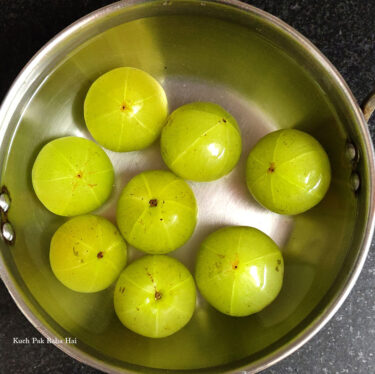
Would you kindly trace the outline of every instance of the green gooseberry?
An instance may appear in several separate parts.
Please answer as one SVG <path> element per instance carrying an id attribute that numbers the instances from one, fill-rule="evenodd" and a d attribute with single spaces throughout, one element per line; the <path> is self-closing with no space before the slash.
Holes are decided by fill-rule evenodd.
<path id="1" fill-rule="evenodd" d="M 293 129 L 286 129 L 273 132 L 265 136 L 257 143 L 248 156 L 246 170 L 246 178 L 248 189 L 257 201 L 269 210 L 280 214 L 295 215 L 306 211 L 318 204 L 324 197 L 329 187 L 331 179 L 331 172 L 329 159 L 326 152 L 317 140 L 307 133 Z"/>
<path id="2" fill-rule="evenodd" d="M 59 227 L 52 237 L 50 248 L 50 262 L 52 270 L 58 280 L 67 287 L 75 291 L 87 293 L 100 291 L 105 289 L 111 285 L 118 277 L 120 273 L 125 266 L 127 261 L 127 246 L 116 227 L 106 219 L 95 215 L 84 215 L 72 218 Z"/>
<path id="3" fill-rule="evenodd" d="M 108 198 L 112 190 L 114 179 L 114 171 L 110 160 L 104 151 L 95 143 L 87 139 L 72 136 L 55 139 L 44 146 L 37 156 L 32 169 L 32 185 L 37 196 L 44 206 L 53 213 L 63 216 L 73 216 L 88 213 L 100 207 Z"/>
<path id="4" fill-rule="evenodd" d="M 141 173 L 132 178 L 122 191 L 117 208 L 117 221 L 119 229 L 129 244 L 147 253 L 156 254 L 168 253 L 183 245 L 192 236 L 197 220 L 197 206 L 194 194 L 187 183 L 170 172 L 161 170 L 154 170 Z"/>
<path id="5" fill-rule="evenodd" d="M 196 102 L 181 106 L 170 115 L 167 122 L 162 131 L 161 140 L 161 151 L 164 162 L 175 174 L 185 179 L 196 181 L 212 181 L 222 177 L 230 172 L 238 162 L 241 154 L 242 147 L 240 130 L 234 117 L 217 104 L 206 102 Z"/>
<path id="6" fill-rule="evenodd" d="M 196 261 L 195 277 L 199 291 L 209 304 L 222 313 L 232 316 L 247 316 L 260 311 L 274 300 L 282 287 L 284 268 L 282 253 L 272 239 L 262 232 L 252 227 L 233 226 L 235 227 L 225 227 L 210 234 L 202 243 Z"/>
<path id="7" fill-rule="evenodd" d="M 96 141 L 107 149 L 120 152 L 140 150 L 152 144 L 158 137 L 168 115 L 168 108 L 166 95 L 161 85 L 149 74 L 141 70 L 131 67 L 120 67 L 108 72 L 96 79 L 89 89 L 84 102 L 84 117 L 88 130 Z"/>
<path id="8" fill-rule="evenodd" d="M 188 323 L 194 313 L 196 300 L 196 293 L 195 284 L 192 276 L 185 266 L 176 259 L 163 255 L 147 255 L 130 264 L 122 273 L 117 282 L 114 293 L 114 305 L 117 316 L 124 325 L 132 331 L 144 336 L 154 338 L 160 338 L 168 336 L 178 331 Z"/>

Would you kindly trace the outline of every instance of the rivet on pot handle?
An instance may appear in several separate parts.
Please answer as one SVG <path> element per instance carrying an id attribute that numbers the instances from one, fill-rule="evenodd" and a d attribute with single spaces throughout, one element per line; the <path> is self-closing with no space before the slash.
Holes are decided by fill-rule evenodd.
<path id="1" fill-rule="evenodd" d="M 375 110 L 375 91 L 366 101 L 363 108 L 363 113 L 366 121 L 367 123 Z"/>
<path id="2" fill-rule="evenodd" d="M 9 193 L 9 192 L 5 186 L 3 186 L 0 191 L 0 215 L 1 219 L 0 226 L 0 234 L 5 242 L 9 245 L 13 245 L 15 240 L 15 233 L 12 225 L 8 220 L 8 211 L 10 207 L 11 203 L 11 199 Z"/>

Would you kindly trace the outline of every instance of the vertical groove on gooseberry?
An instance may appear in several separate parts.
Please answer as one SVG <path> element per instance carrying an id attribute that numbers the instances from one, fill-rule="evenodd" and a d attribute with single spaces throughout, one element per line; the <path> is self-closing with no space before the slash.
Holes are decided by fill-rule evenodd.
<path id="1" fill-rule="evenodd" d="M 95 275 L 96 276 L 92 277 L 92 283 L 90 291 L 91 293 L 95 288 L 96 281 L 98 277 L 99 271 L 100 268 L 97 265 Z"/>
<path id="2" fill-rule="evenodd" d="M 228 149 L 230 146 L 229 129 L 230 131 L 229 126 L 225 126 L 226 140 L 226 148 Z M 225 160 L 227 161 L 224 164 L 223 162 L 221 173 L 223 173 L 227 168 L 227 166 L 229 162 L 229 160 Z M 225 122 L 226 124 L 226 121 Z"/>
<path id="3" fill-rule="evenodd" d="M 218 122 L 209 128 L 202 132 L 189 146 L 184 149 L 184 151 L 179 154 L 170 164 L 171 167 L 177 163 L 183 156 L 201 140 L 205 133 L 206 134 L 207 134 L 223 123 L 220 122 L 222 121 L 218 121 Z"/>
<path id="4" fill-rule="evenodd" d="M 140 174 L 143 181 L 146 189 L 149 195 L 149 198 L 152 198 L 152 193 L 147 179 L 143 173 Z"/>
<path id="5" fill-rule="evenodd" d="M 168 183 L 159 191 L 159 195 L 162 195 L 163 192 L 173 184 L 177 182 L 180 182 L 181 180 L 177 178 L 173 180 Z"/>
<path id="6" fill-rule="evenodd" d="M 230 314 L 234 313 L 233 312 L 233 305 L 235 294 L 235 292 L 237 277 L 238 272 L 234 272 L 234 277 L 232 285 L 230 304 Z"/>
<path id="7" fill-rule="evenodd" d="M 134 230 L 136 226 L 144 216 L 147 213 L 148 209 L 146 206 L 144 209 L 137 219 L 134 223 L 129 233 L 129 238 L 131 238 Z"/>
<path id="8" fill-rule="evenodd" d="M 275 142 L 274 148 L 273 151 L 272 160 L 270 161 L 274 162 L 275 160 L 275 156 L 277 153 L 279 144 L 282 134 L 281 132 L 280 132 Z"/>
<path id="9" fill-rule="evenodd" d="M 159 319 L 159 315 L 160 313 L 158 305 L 156 307 L 155 325 L 155 335 L 158 336 L 159 334 L 159 323 L 160 323 Z"/>
<path id="10" fill-rule="evenodd" d="M 162 223 L 163 228 L 165 232 L 169 248 L 173 248 L 172 242 L 171 240 L 169 231 L 166 226 L 164 220 Z"/>
<path id="11" fill-rule="evenodd" d="M 102 262 L 104 262 L 110 266 L 116 273 L 120 271 L 121 271 L 121 270 L 118 265 L 119 265 L 118 263 L 114 263 L 113 261 L 108 259 L 108 256 L 104 257 L 106 258 L 103 257 Z"/>
<path id="12" fill-rule="evenodd" d="M 123 99 L 124 103 L 126 101 L 126 97 L 127 93 L 128 81 L 130 72 L 129 68 L 128 70 L 126 70 L 125 82 L 124 83 Z"/>
<path id="13" fill-rule="evenodd" d="M 240 249 L 241 245 L 242 235 L 243 231 L 241 229 L 239 232 L 237 246 L 237 256 L 238 258 L 238 253 Z"/>
<path id="14" fill-rule="evenodd" d="M 120 151 L 121 149 L 121 143 L 123 135 L 124 127 L 124 123 L 125 117 L 123 114 L 121 118 L 120 133 L 118 139 L 118 144 L 116 148 L 117 151 Z"/>
<path id="15" fill-rule="evenodd" d="M 271 177 L 269 177 L 270 190 L 271 194 L 272 205 L 275 206 L 275 199 L 274 190 L 273 183 L 274 179 Z"/>
<path id="16" fill-rule="evenodd" d="M 92 188 L 89 189 L 89 190 L 92 195 L 94 196 L 94 200 L 96 201 L 98 205 L 100 205 L 100 201 L 94 189 Z"/>
<path id="17" fill-rule="evenodd" d="M 104 238 L 103 229 L 100 224 L 100 220 L 98 216 L 96 219 L 97 225 L 97 235 L 99 238 L 100 244 L 100 248 L 105 248 L 105 245 L 108 243 L 104 243 Z"/>
<path id="18" fill-rule="evenodd" d="M 66 163 L 72 170 L 75 174 L 76 171 L 76 168 L 74 166 L 66 156 L 60 151 L 58 147 L 57 147 L 52 143 L 50 143 L 47 145 L 53 148 L 54 148 L 57 154 L 60 155 L 61 159 L 63 159 Z"/>
<path id="19" fill-rule="evenodd" d="M 316 150 L 309 150 L 311 151 L 304 152 L 283 162 L 278 165 L 279 166 L 284 166 L 284 165 L 289 163 L 290 162 L 295 161 L 299 158 L 304 156 L 308 154 L 315 153 L 317 153 Z"/>

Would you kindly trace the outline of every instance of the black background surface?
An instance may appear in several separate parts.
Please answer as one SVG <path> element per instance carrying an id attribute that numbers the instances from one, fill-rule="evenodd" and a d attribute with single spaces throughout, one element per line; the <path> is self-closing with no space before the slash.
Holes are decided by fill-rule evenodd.
<path id="1" fill-rule="evenodd" d="M 279 17 L 305 35 L 327 56 L 340 72 L 348 83 L 359 103 L 362 103 L 368 94 L 375 89 L 375 1 L 353 0 L 338 1 L 318 0 L 264 0 L 247 1 Z M 308 343 L 298 351 L 264 373 L 268 374 L 299 373 L 307 374 L 314 373 L 347 373 L 366 374 L 375 373 L 375 240 L 364 268 L 356 285 L 344 304 L 332 320 Z M 88 13 L 112 2 L 103 0 L 0 0 L 0 100 L 2 100 L 15 77 L 32 56 L 53 36 L 74 21 Z M 37 373 L 99 373 L 98 371 L 77 362 L 51 344 L 34 344 L 18 345 L 12 343 L 14 337 L 29 338 L 41 336 L 19 311 L 2 282 L 0 280 L 0 374 Z M 373 118 L 370 127 L 372 136 L 375 141 L 375 122 Z"/>

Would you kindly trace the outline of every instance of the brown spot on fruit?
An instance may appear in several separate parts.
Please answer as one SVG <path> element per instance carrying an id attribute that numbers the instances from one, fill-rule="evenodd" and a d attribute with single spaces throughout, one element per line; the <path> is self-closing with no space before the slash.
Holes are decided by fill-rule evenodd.
<path id="1" fill-rule="evenodd" d="M 100 251 L 99 253 L 98 251 L 97 258 L 101 259 L 99 258 L 103 258 L 104 255 L 102 251 Z"/>
<path id="2" fill-rule="evenodd" d="M 157 199 L 151 199 L 149 202 L 150 207 L 156 207 L 158 203 Z"/>
<path id="3" fill-rule="evenodd" d="M 156 301 L 161 299 L 162 298 L 162 294 L 158 291 L 155 291 L 155 299 Z"/>
<path id="4" fill-rule="evenodd" d="M 274 162 L 271 162 L 269 167 L 268 169 L 268 173 L 273 173 L 275 170 L 275 166 Z"/>
<path id="5" fill-rule="evenodd" d="M 145 268 L 146 271 L 148 276 L 150 279 L 153 284 L 154 282 L 154 280 L 151 274 L 148 270 L 148 268 Z"/>
<path id="6" fill-rule="evenodd" d="M 227 121 L 224 117 L 222 120 L 225 124 Z"/>
<path id="7" fill-rule="evenodd" d="M 279 272 L 279 268 L 278 266 L 274 269 L 278 272 Z"/>
<path id="8" fill-rule="evenodd" d="M 238 258 L 232 263 L 232 269 L 234 270 L 238 268 L 239 261 Z"/>
<path id="9" fill-rule="evenodd" d="M 281 264 L 281 260 L 279 258 L 277 261 L 278 266 L 279 265 Z"/>
<path id="10" fill-rule="evenodd" d="M 77 178 L 81 179 L 83 175 L 83 172 L 79 172 L 77 175 Z"/>

